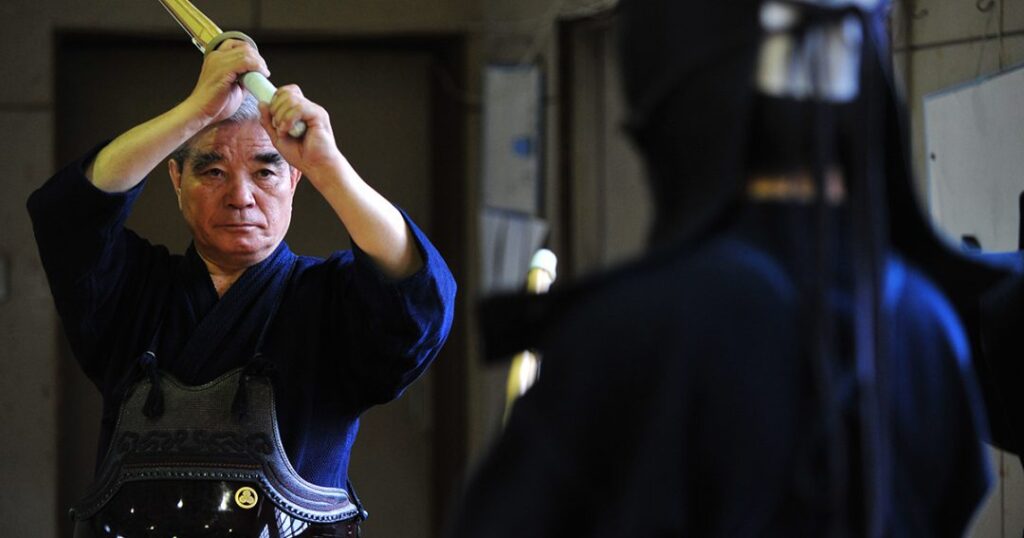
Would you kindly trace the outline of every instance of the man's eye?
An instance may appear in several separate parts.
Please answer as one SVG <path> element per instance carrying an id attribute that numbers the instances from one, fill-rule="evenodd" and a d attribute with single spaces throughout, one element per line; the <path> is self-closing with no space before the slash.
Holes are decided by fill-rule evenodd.
<path id="1" fill-rule="evenodd" d="M 276 171 L 269 169 L 262 169 L 257 172 L 258 177 L 266 179 L 276 176 Z"/>
<path id="2" fill-rule="evenodd" d="M 223 171 L 220 169 L 213 168 L 205 170 L 200 174 L 207 177 L 220 177 L 224 175 Z"/>

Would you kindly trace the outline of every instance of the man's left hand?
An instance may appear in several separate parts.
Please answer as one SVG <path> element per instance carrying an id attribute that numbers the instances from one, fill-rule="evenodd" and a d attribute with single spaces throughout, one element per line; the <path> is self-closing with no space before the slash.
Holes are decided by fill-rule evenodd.
<path id="1" fill-rule="evenodd" d="M 315 183 L 322 170 L 336 169 L 343 158 L 336 144 L 328 113 L 324 108 L 304 97 L 300 88 L 296 85 L 287 85 L 279 88 L 269 104 L 260 104 L 262 125 L 270 137 L 273 144 L 288 162 L 302 171 L 309 179 Z M 300 138 L 293 138 L 288 133 L 299 120 L 306 123 L 306 133 Z"/>
<path id="2" fill-rule="evenodd" d="M 354 243 L 360 247 L 386 276 L 395 279 L 405 278 L 421 268 L 424 262 L 413 237 L 402 215 L 397 208 L 364 181 L 338 149 L 326 110 L 304 97 L 300 89 L 293 84 L 278 89 L 268 106 L 261 103 L 261 123 L 276 148 L 289 163 L 303 173 L 331 206 L 345 227 Z M 292 138 L 288 133 L 298 120 L 304 121 L 307 127 L 303 138 Z"/>

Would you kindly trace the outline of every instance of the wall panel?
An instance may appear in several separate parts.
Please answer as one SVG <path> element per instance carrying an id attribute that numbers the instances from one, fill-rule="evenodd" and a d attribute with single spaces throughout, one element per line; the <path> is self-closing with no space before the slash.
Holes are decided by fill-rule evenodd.
<path id="1" fill-rule="evenodd" d="M 25 203 L 28 196 L 50 173 L 49 164 L 52 159 L 52 114 L 48 112 L 0 112 L 0 132 L 18 134 L 5 137 L 5 174 L 0 205 L 0 255 L 7 264 L 8 299 L 0 304 L 0 473 L 4 485 L 0 490 L 0 516 L 5 532 L 17 529 L 22 536 L 52 537 L 56 535 L 56 523 L 61 511 L 57 504 L 57 390 L 54 358 L 56 354 L 56 315 L 34 242 Z"/>

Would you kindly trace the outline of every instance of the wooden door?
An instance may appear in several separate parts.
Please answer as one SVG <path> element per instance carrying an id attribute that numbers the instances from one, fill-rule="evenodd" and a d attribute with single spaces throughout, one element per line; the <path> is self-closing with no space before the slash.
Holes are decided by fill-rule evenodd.
<path id="1" fill-rule="evenodd" d="M 293 45 L 261 43 L 276 84 L 299 83 L 305 94 L 328 109 L 340 148 L 368 182 L 409 213 L 429 235 L 434 221 L 435 130 L 432 79 L 437 60 L 434 49 L 406 45 L 339 43 Z M 201 55 L 185 41 L 64 36 L 58 49 L 57 157 L 62 163 L 72 160 L 93 145 L 167 109 L 189 94 L 201 65 Z M 371 515 L 364 528 L 370 536 L 430 536 L 437 524 L 432 500 L 434 462 L 432 375 L 428 374 L 407 391 L 401 400 L 366 412 L 352 458 L 350 476 Z M 92 477 L 100 409 L 99 396 L 74 363 L 66 347 L 60 366 L 60 504 L 68 507 L 85 489 Z M 347 235 L 328 205 L 308 182 L 302 181 L 295 198 L 292 225 L 286 240 L 296 253 L 321 256 L 349 247 Z M 165 168 L 160 166 L 152 174 L 127 225 L 152 241 L 166 245 L 174 252 L 182 252 L 191 240 L 176 206 Z"/>

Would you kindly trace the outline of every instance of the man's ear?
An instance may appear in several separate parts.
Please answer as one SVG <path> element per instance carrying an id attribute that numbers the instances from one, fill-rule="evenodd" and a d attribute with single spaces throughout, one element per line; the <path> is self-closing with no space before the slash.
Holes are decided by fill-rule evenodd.
<path id="1" fill-rule="evenodd" d="M 175 159 L 169 159 L 167 163 L 168 167 L 168 171 L 177 199 L 179 210 L 181 209 L 181 191 L 182 171 Z"/>
<path id="2" fill-rule="evenodd" d="M 289 165 L 290 171 L 291 189 L 292 193 L 294 193 L 300 180 L 302 176 L 302 172 L 296 167 Z"/>

